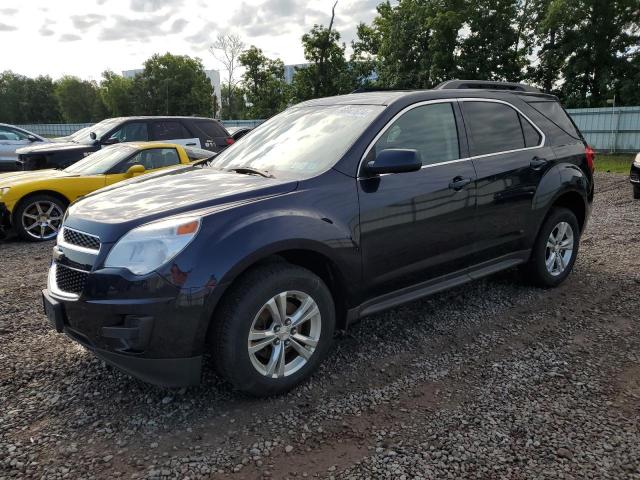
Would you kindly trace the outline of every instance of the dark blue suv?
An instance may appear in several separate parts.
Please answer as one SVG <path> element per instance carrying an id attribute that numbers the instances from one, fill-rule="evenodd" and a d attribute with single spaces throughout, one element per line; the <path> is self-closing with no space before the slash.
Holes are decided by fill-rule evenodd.
<path id="1" fill-rule="evenodd" d="M 593 153 L 556 98 L 518 84 L 452 81 L 432 90 L 367 92 L 303 102 L 272 118 L 207 163 L 145 176 L 89 195 L 69 207 L 54 252 L 47 290 L 43 291 L 45 309 L 52 324 L 108 362 L 148 382 L 171 386 L 196 384 L 200 379 L 203 354 L 209 350 L 220 373 L 240 390 L 256 395 L 271 395 L 288 390 L 312 373 L 329 349 L 335 329 L 343 329 L 359 318 L 518 265 L 530 281 L 547 288 L 560 284 L 571 272 L 593 198 Z"/>

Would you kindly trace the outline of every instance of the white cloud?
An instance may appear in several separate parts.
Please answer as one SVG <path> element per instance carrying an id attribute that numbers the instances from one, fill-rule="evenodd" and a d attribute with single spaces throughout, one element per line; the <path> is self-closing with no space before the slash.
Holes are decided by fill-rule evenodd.
<path id="1" fill-rule="evenodd" d="M 207 0 L 64 0 L 65 8 L 50 9 L 51 0 L 29 0 L 1 10 L 3 20 L 0 24 L 0 44 L 20 44 L 20 49 L 4 49 L 2 59 L 3 68 L 31 76 L 47 74 L 55 78 L 68 74 L 96 80 L 100 78 L 101 72 L 108 69 L 118 72 L 126 69 L 139 68 L 145 60 L 155 53 L 170 53 L 200 57 L 207 68 L 221 68 L 219 62 L 208 52 L 208 48 L 219 33 L 238 33 L 247 45 L 257 45 L 269 56 L 278 56 L 286 63 L 302 63 L 304 59 L 301 36 L 317 23 L 328 24 L 334 0 L 243 0 L 225 3 L 222 9 L 219 1 Z M 378 0 L 339 0 L 336 12 L 335 28 L 342 33 L 342 40 L 349 45 L 358 22 L 371 22 Z"/>

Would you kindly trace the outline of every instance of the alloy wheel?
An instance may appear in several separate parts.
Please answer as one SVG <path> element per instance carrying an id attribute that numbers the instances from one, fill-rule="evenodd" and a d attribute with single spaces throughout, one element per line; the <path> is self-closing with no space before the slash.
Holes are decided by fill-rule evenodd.
<path id="1" fill-rule="evenodd" d="M 545 253 L 545 260 L 547 271 L 553 276 L 557 276 L 563 273 L 566 269 L 573 255 L 574 243 L 574 233 L 570 224 L 566 222 L 560 222 L 553 228 L 547 241 Z"/>
<path id="2" fill-rule="evenodd" d="M 45 200 L 38 200 L 29 204 L 23 211 L 21 221 L 25 232 L 31 237 L 38 240 L 50 240 L 56 236 L 61 226 L 64 212 L 61 206 L 53 202 Z"/>
<path id="3" fill-rule="evenodd" d="M 313 298 L 308 294 L 298 291 L 284 291 L 274 296 L 262 306 L 252 323 L 248 337 L 248 352 L 253 366 L 260 374 L 269 378 L 279 378 L 291 375 L 307 364 L 314 352 L 320 339 L 321 329 L 321 315 L 318 306 Z"/>

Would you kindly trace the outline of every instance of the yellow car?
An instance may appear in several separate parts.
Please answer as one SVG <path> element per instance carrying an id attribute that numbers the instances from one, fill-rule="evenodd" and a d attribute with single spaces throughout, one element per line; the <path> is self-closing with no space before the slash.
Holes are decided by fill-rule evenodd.
<path id="1" fill-rule="evenodd" d="M 44 170 L 13 172 L 0 174 L 0 232 L 12 226 L 21 238 L 30 241 L 45 241 L 55 238 L 60 227 L 64 213 L 68 205 L 78 198 L 99 189 L 142 174 L 164 168 L 188 164 L 194 161 L 201 160 L 215 153 L 197 149 L 187 149 L 177 144 L 140 142 L 119 144 L 103 148 L 63 170 Z"/>

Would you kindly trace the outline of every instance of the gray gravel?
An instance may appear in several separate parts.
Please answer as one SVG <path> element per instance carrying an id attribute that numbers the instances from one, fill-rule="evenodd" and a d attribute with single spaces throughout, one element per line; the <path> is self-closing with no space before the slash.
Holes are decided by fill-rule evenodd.
<path id="1" fill-rule="evenodd" d="M 640 294 L 640 202 L 633 202 L 625 176 L 598 173 L 595 206 L 574 273 L 562 287 L 547 291 L 527 287 L 513 270 L 363 320 L 339 339 L 321 370 L 308 382 L 283 397 L 260 401 L 234 393 L 207 369 L 202 386 L 186 389 L 163 389 L 144 384 L 110 368 L 65 337 L 50 330 L 41 311 L 39 291 L 45 285 L 51 245 L 29 245 L 10 240 L 0 244 L 0 478 L 283 478 L 287 477 L 358 478 L 640 478 Z"/>

